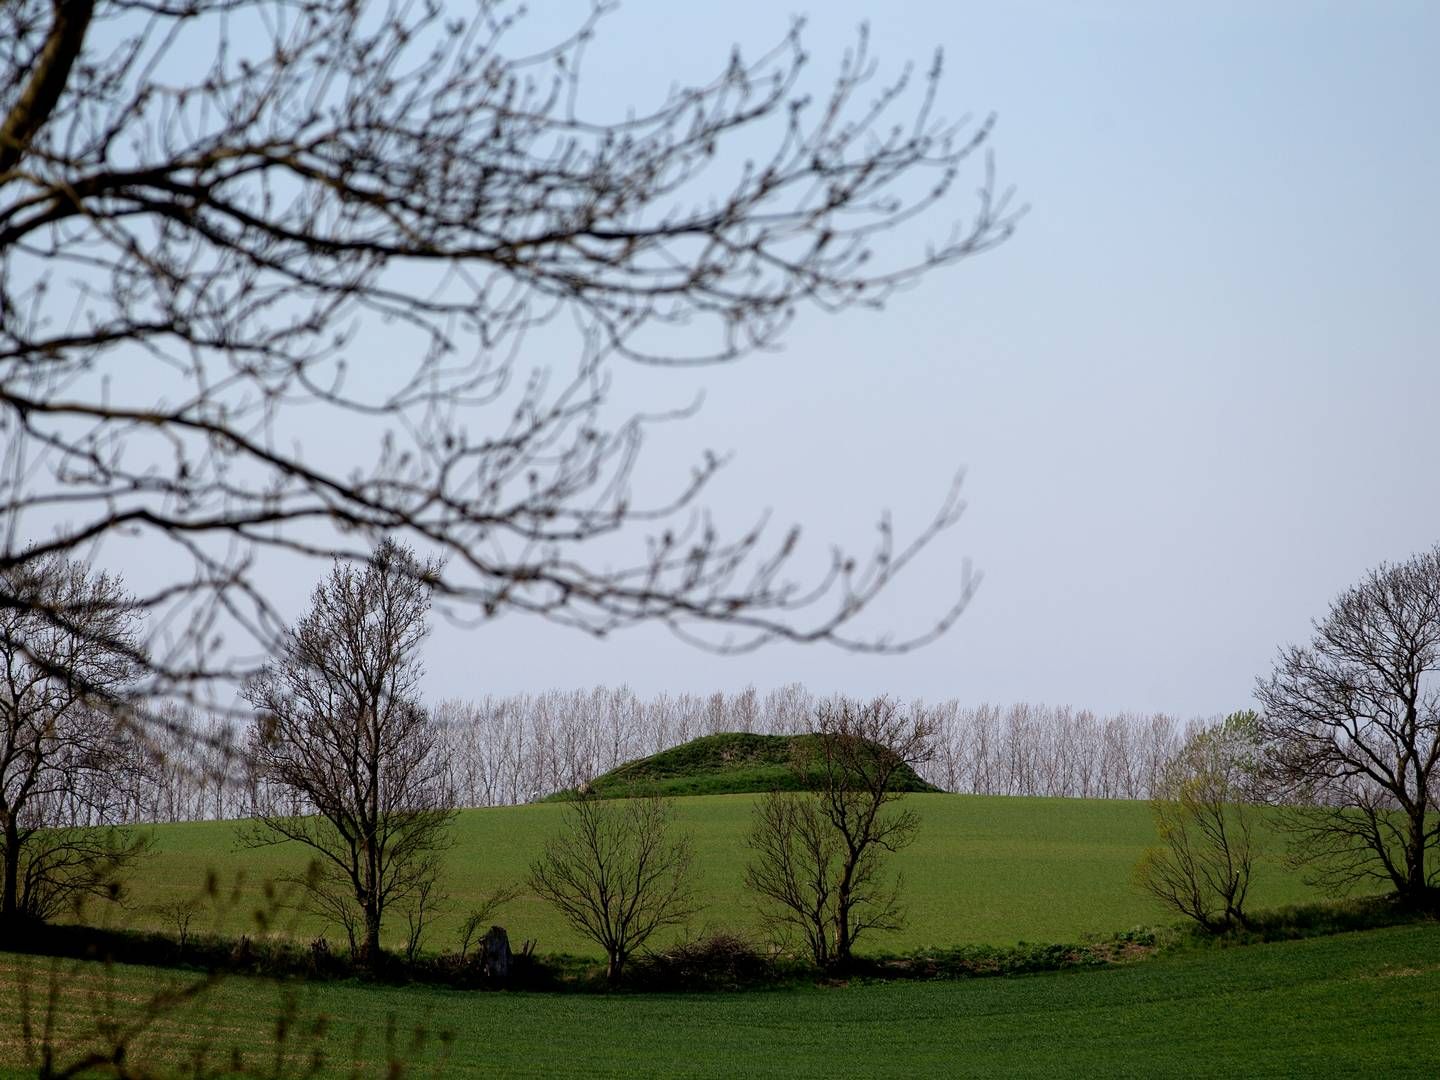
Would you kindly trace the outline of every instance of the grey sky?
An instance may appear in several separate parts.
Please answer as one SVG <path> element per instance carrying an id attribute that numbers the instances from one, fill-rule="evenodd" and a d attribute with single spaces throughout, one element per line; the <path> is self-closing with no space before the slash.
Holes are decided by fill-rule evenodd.
<path id="1" fill-rule="evenodd" d="M 681 402 L 697 384 L 707 391 L 703 417 L 663 444 L 663 454 L 711 447 L 738 455 L 708 500 L 729 521 L 769 507 L 812 539 L 866 545 L 877 511 L 889 506 L 902 529 L 924 523 L 956 466 L 968 466 L 968 512 L 869 623 L 916 631 L 953 595 L 964 555 L 986 576 L 975 602 L 947 638 L 907 657 L 870 660 L 823 648 L 776 647 L 744 658 L 713 658 L 648 629 L 602 643 L 513 617 L 467 632 L 438 626 L 428 655 L 430 693 L 443 697 L 624 681 L 639 691 L 725 689 L 801 680 L 813 689 L 1207 713 L 1243 706 L 1279 642 L 1300 637 L 1334 593 L 1379 560 L 1401 558 L 1440 539 L 1431 408 L 1440 396 L 1434 304 L 1440 236 L 1440 132 L 1432 44 L 1440 38 L 1440 9 L 1428 4 L 977 4 L 831 0 L 811 12 L 808 38 L 816 75 L 831 71 L 862 18 L 872 19 L 875 54 L 891 69 L 945 47 L 947 114 L 999 112 L 998 167 L 1033 208 L 1013 242 L 900 296 L 885 312 L 803 317 L 782 353 L 696 374 L 644 372 L 648 389 Z M 588 53 L 588 85 L 618 109 L 722 64 L 733 40 L 753 51 L 784 33 L 786 10 L 758 0 L 699 5 L 627 0 Z"/>
<path id="2" fill-rule="evenodd" d="M 799 522 L 818 572 L 833 541 L 867 553 L 879 512 L 890 509 L 902 539 L 928 522 L 958 468 L 966 467 L 967 513 L 866 617 L 865 630 L 920 633 L 955 599 L 966 557 L 985 577 L 973 604 L 946 638 L 904 657 L 865 658 L 824 647 L 774 646 L 746 657 L 715 658 L 650 627 L 601 642 L 514 615 L 466 631 L 438 621 L 426 654 L 430 698 L 626 683 L 642 694 L 804 683 L 815 691 L 1213 714 L 1244 706 L 1280 643 L 1301 638 L 1334 594 L 1379 561 L 1399 559 L 1440 540 L 1431 409 L 1440 397 L 1440 334 L 1433 317 L 1440 240 L 1440 127 L 1435 121 L 1440 6 L 1424 3 L 944 3 L 927 0 L 829 0 L 809 12 L 810 88 L 823 93 L 865 18 L 885 75 L 945 48 L 944 115 L 999 113 L 993 144 L 1000 176 L 1032 207 L 1014 239 L 1000 249 L 933 275 L 877 312 L 803 313 L 780 352 L 702 371 L 619 369 L 614 394 L 622 406 L 682 406 L 703 390 L 702 414 L 657 436 L 639 473 L 641 493 L 671 491 L 706 448 L 735 455 L 704 500 L 733 535 L 768 510 L 779 534 Z M 625 0 L 586 53 L 584 113 L 608 120 L 722 69 L 735 42 L 753 56 L 782 38 L 793 14 L 762 0 L 704 4 Z M 545 0 L 519 32 L 548 42 L 585 12 L 584 0 Z M 306 450 L 341 461 L 371 452 L 373 439 L 358 429 L 307 433 Z M 276 606 L 298 616 L 319 566 L 273 574 Z M 952 214 L 929 219 L 938 235 L 972 210 L 977 169 L 958 184 Z M 524 360 L 574 370 L 560 339 L 540 333 Z M 169 571 L 117 550 L 130 581 Z M 363 340 L 384 361 L 384 329 Z"/>

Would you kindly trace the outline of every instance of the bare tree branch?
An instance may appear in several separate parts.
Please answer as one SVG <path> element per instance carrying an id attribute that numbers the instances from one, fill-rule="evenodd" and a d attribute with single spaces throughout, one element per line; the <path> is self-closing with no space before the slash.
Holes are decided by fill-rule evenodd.
<path id="1" fill-rule="evenodd" d="M 529 884 L 539 896 L 559 910 L 572 927 L 606 950 L 608 981 L 619 983 L 627 959 L 660 929 L 682 923 L 698 911 L 691 871 L 693 847 L 688 836 L 671 837 L 672 808 L 668 801 L 657 797 L 610 801 L 581 793 L 567 802 L 565 829 L 546 843 L 543 853 L 531 866 Z"/>
<path id="2" fill-rule="evenodd" d="M 932 756 L 936 729 L 921 710 L 906 711 L 887 698 L 862 704 L 844 700 L 821 705 L 811 751 L 797 754 L 794 769 L 808 793 L 774 791 L 757 804 L 747 846 L 754 855 L 746 871 L 746 883 L 760 901 L 763 918 L 779 933 L 799 932 L 818 967 L 845 966 L 851 961 L 855 943 L 866 931 L 902 928 L 901 880 L 884 875 L 884 855 L 902 850 L 914 841 L 920 818 L 911 808 L 888 814 L 884 807 L 901 797 L 899 782 L 911 768 Z"/>
<path id="3" fill-rule="evenodd" d="M 1324 618 L 1316 621 L 1310 646 L 1284 648 L 1271 676 L 1258 682 L 1257 696 L 1263 705 L 1268 772 L 1288 806 L 1287 818 L 1297 837 L 1297 855 L 1311 866 L 1321 882 L 1340 891 L 1366 879 L 1388 883 L 1407 903 L 1432 904 L 1440 879 L 1440 811 L 1437 807 L 1437 764 L 1440 760 L 1440 585 L 1440 547 L 1396 565 L 1382 564 L 1335 600 Z"/>
<path id="4" fill-rule="evenodd" d="M 0 592 L 13 601 L 0 607 L 0 922 L 10 926 L 19 918 L 50 918 L 84 895 L 118 895 L 119 874 L 145 850 L 144 842 L 127 834 L 99 836 L 66 825 L 113 824 L 119 817 L 124 794 L 144 766 L 127 723 L 129 694 L 136 681 L 140 613 L 118 579 L 55 555 L 0 569 Z"/>
<path id="5" fill-rule="evenodd" d="M 416 653 L 426 633 L 430 586 L 439 564 L 420 564 L 409 551 L 386 541 L 362 569 L 339 563 L 315 591 L 311 609 L 286 638 L 284 650 L 247 685 L 246 698 L 258 712 L 250 747 L 258 782 L 255 826 L 246 838 L 255 845 L 294 841 L 312 850 L 317 862 L 301 881 L 314 908 L 347 930 L 352 950 L 372 964 L 380 962 L 382 925 L 386 910 L 410 902 L 423 924 L 423 907 L 438 899 L 435 887 L 455 810 L 432 721 L 417 701 L 421 668 Z"/>
<path id="6" fill-rule="evenodd" d="M 776 346 L 801 310 L 879 305 L 899 287 L 1005 240 L 1019 216 L 986 157 L 973 209 L 948 232 L 934 228 L 964 169 L 988 143 L 993 121 L 949 123 L 938 117 L 940 64 L 882 81 L 863 32 L 826 95 L 809 92 L 799 23 L 773 50 L 728 65 L 618 122 L 591 117 L 581 75 L 584 44 L 603 23 L 604 5 L 548 47 L 525 53 L 511 46 L 516 9 L 495 0 L 451 12 L 438 2 L 385 8 L 328 0 L 19 0 L 0 11 L 0 508 L 0 567 L 137 546 L 165 573 L 137 599 L 154 612 L 145 654 L 151 693 L 169 697 L 249 675 L 285 631 L 261 582 L 268 560 L 289 555 L 358 561 L 390 534 L 446 560 L 434 592 L 453 617 L 478 621 L 517 610 L 601 636 L 650 620 L 706 647 L 734 653 L 779 639 L 897 652 L 943 632 L 965 606 L 973 580 L 939 606 L 932 629 L 904 640 L 854 629 L 861 613 L 963 509 L 956 487 L 919 534 L 901 541 L 884 520 L 869 560 L 838 551 L 815 575 L 797 571 L 798 531 L 722 528 L 700 509 L 721 458 L 707 454 L 666 493 L 636 494 L 633 483 L 648 431 L 691 413 L 645 414 L 614 398 L 608 372 L 618 360 L 663 365 L 725 362 Z"/>
<path id="7" fill-rule="evenodd" d="M 1196 733 L 1165 768 L 1150 803 L 1160 842 L 1146 851 L 1135 871 L 1136 883 L 1159 902 L 1213 932 L 1250 924 L 1244 908 L 1251 884 L 1258 847 L 1250 804 L 1258 797 L 1259 718 L 1253 711 L 1234 712 L 1222 725 Z"/>

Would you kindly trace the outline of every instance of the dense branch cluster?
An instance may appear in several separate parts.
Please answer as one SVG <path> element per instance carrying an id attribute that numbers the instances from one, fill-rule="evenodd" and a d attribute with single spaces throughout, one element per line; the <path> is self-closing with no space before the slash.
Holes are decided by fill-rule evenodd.
<path id="1" fill-rule="evenodd" d="M 253 847 L 287 843 L 300 846 L 315 863 L 299 881 L 312 907 L 346 930 L 352 953 L 378 958 L 385 911 L 408 905 L 418 925 L 433 894 L 454 813 L 454 798 L 432 720 L 419 701 L 418 684 L 424 671 L 417 654 L 428 630 L 429 589 L 439 566 L 419 563 L 409 551 L 386 541 L 361 569 L 340 562 L 314 591 L 310 610 L 285 637 L 282 651 L 246 685 L 246 698 L 257 713 L 248 743 L 253 802 L 245 838 Z"/>
<path id="2" fill-rule="evenodd" d="M 797 775 L 806 779 L 808 791 L 773 791 L 756 802 L 746 843 L 751 856 L 746 869 L 746 886 L 757 898 L 761 916 L 777 941 L 799 940 L 818 968 L 849 964 L 857 940 L 870 932 L 899 930 L 904 924 L 901 877 L 887 872 L 886 859 L 914 842 L 921 820 L 912 806 L 893 806 L 901 797 L 895 781 L 902 774 L 933 756 L 935 730 L 927 716 L 883 698 L 866 703 L 843 701 L 822 705 L 816 716 L 816 738 L 793 762 Z"/>
<path id="3" fill-rule="evenodd" d="M 938 114 L 939 67 L 883 82 L 862 36 L 825 95 L 810 94 L 798 26 L 772 51 L 742 59 L 617 121 L 590 115 L 579 62 L 605 6 L 543 49 L 515 45 L 517 11 L 499 0 L 448 10 L 436 1 L 376 8 L 343 0 L 20 0 L 0 12 L 0 507 L 0 567 L 59 553 L 137 551 L 157 570 L 138 599 L 160 610 L 146 659 L 162 688 L 245 674 L 284 629 L 260 583 L 265 561 L 287 555 L 364 557 L 383 534 L 447 558 L 436 595 L 460 618 L 523 610 L 599 635 L 647 619 L 725 651 L 750 648 L 775 637 L 885 649 L 908 644 L 846 631 L 866 604 L 961 507 L 954 491 L 912 542 L 900 543 L 885 522 L 872 560 L 841 554 L 805 584 L 790 571 L 795 532 L 767 541 L 758 527 L 721 532 L 695 501 L 721 461 L 709 454 L 660 497 L 636 496 L 631 483 L 646 428 L 660 419 L 611 399 L 607 366 L 618 358 L 657 364 L 726 361 L 776 344 L 799 311 L 879 304 L 897 287 L 1004 240 L 1016 217 L 986 172 L 968 219 L 947 233 L 932 218 L 992 126 L 947 123 Z M 968 586 L 937 612 L 936 632 L 959 614 Z"/>
<path id="4" fill-rule="evenodd" d="M 1160 842 L 1148 849 L 1135 870 L 1136 883 L 1168 909 L 1178 912 L 1213 933 L 1250 923 L 1245 909 L 1260 848 L 1255 803 L 1262 800 L 1259 746 L 1259 716 L 1252 711 L 1234 713 L 1221 724 L 1196 733 L 1164 768 L 1150 805 Z"/>
<path id="5" fill-rule="evenodd" d="M 87 826 L 125 822 L 136 808 L 139 790 L 145 786 L 147 755 L 123 721 L 134 677 L 139 614 L 118 580 L 54 555 L 0 570 L 3 592 L 24 602 L 0 608 L 0 924 L 17 916 L 50 917 L 79 895 L 105 892 L 113 883 L 113 872 L 134 858 L 144 844 L 124 833 L 90 831 Z M 52 614 L 57 608 L 67 612 L 63 619 Z"/>
<path id="6" fill-rule="evenodd" d="M 672 836 L 673 805 L 658 796 L 612 801 L 582 794 L 567 801 L 565 829 L 547 841 L 541 854 L 531 865 L 527 884 L 537 895 L 557 909 L 571 926 L 603 948 L 607 956 L 607 978 L 613 983 L 621 979 L 627 959 L 660 929 L 681 925 L 700 910 L 692 874 L 693 844 L 688 835 Z"/>
<path id="7" fill-rule="evenodd" d="M 1440 644 L 1440 547 L 1395 565 L 1381 565 L 1335 599 L 1324 617 L 1315 621 L 1311 644 L 1284 648 L 1270 677 L 1260 680 L 1256 694 L 1262 705 L 1268 779 L 1291 808 L 1289 823 L 1296 834 L 1300 851 L 1320 881 L 1339 890 L 1374 879 L 1391 886 L 1411 903 L 1432 903 L 1440 888 Z"/>

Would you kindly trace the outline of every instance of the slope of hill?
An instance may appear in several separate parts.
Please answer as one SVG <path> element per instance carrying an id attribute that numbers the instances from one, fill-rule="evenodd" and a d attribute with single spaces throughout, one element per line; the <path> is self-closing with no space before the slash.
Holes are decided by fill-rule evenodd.
<path id="1" fill-rule="evenodd" d="M 624 798 L 651 793 L 680 796 L 754 793 L 775 790 L 795 790 L 804 786 L 790 763 L 818 739 L 815 735 L 765 735 L 742 733 L 723 733 L 699 738 L 655 755 L 626 763 L 592 781 L 590 789 L 605 798 Z M 935 792 L 939 790 L 919 777 L 909 766 L 902 765 L 892 788 L 904 792 Z M 564 798 L 564 792 L 549 798 Z"/>
<path id="2" fill-rule="evenodd" d="M 1139 802 L 914 793 L 903 802 L 922 818 L 916 843 L 894 857 L 893 868 L 904 876 L 905 929 L 862 939 L 861 952 L 902 951 L 935 945 L 1062 942 L 1175 919 L 1131 883 L 1134 864 L 1156 835 L 1148 805 Z M 193 931 L 254 932 L 252 912 L 266 903 L 265 882 L 304 875 L 310 854 L 292 843 L 256 849 L 241 844 L 242 822 L 175 823 L 152 827 L 154 853 L 134 873 L 125 904 L 93 907 L 86 920 L 112 926 L 176 932 L 171 912 L 177 902 L 197 901 Z M 564 824 L 564 807 L 555 803 L 461 811 L 455 823 L 443 881 L 449 900 L 426 931 L 426 948 L 453 949 L 466 914 L 499 885 L 523 884 L 531 862 Z M 675 828 L 694 839 L 698 895 L 706 906 L 694 926 L 720 927 L 760 936 L 753 897 L 745 890 L 746 837 L 753 820 L 754 795 L 737 794 L 676 799 Z M 515 940 L 537 939 L 540 952 L 596 956 L 596 948 L 535 894 L 524 888 L 496 917 Z M 1321 895 L 1284 861 L 1284 837 L 1272 829 L 1268 811 L 1256 840 L 1264 848 L 1250 900 L 1255 909 L 1317 900 Z M 324 934 L 335 944 L 337 930 L 306 911 L 287 911 L 271 929 L 304 942 Z M 406 920 L 399 911 L 385 923 L 386 945 L 399 950 L 406 945 Z M 205 886 L 212 873 L 221 884 L 219 904 Z"/>

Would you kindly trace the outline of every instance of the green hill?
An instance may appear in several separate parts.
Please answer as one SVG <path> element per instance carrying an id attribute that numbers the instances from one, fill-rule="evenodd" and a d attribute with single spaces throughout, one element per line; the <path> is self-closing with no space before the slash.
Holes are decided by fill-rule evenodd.
<path id="1" fill-rule="evenodd" d="M 803 758 L 818 740 L 818 735 L 765 735 L 742 733 L 724 733 L 698 738 L 655 755 L 626 763 L 592 781 L 589 789 L 605 798 L 626 798 L 653 793 L 668 796 L 685 796 L 754 793 L 775 790 L 799 790 L 807 785 L 791 765 L 797 757 Z M 892 786 L 895 791 L 932 793 L 940 790 L 920 778 L 909 766 L 902 765 Z M 567 793 L 558 793 L 549 800 L 564 798 Z"/>
<path id="2" fill-rule="evenodd" d="M 1137 802 L 914 793 L 903 801 L 922 818 L 916 843 L 894 858 L 893 867 L 905 877 L 906 928 L 862 939 L 861 951 L 900 951 L 931 945 L 1063 942 L 1176 918 L 1131 884 L 1132 867 L 1156 834 L 1147 804 Z M 292 843 L 257 849 L 238 844 L 238 822 L 208 822 L 154 826 L 155 854 L 137 869 L 125 906 L 100 905 L 87 914 L 92 922 L 173 932 L 173 921 L 163 910 L 188 896 L 203 901 L 191 929 L 253 933 L 252 911 L 264 904 L 264 881 L 303 874 L 310 856 Z M 563 827 L 564 808 L 556 803 L 462 811 L 456 821 L 442 884 L 449 898 L 425 938 L 429 950 L 452 949 L 464 914 L 498 884 L 520 883 L 545 842 Z M 677 799 L 675 828 L 694 839 L 699 894 L 706 906 L 694 925 L 760 935 L 753 899 L 744 888 L 745 846 L 755 796 L 740 794 Z M 596 948 L 567 925 L 558 913 L 526 889 L 496 917 L 516 941 L 535 939 L 541 952 L 596 955 Z M 1321 898 L 1284 859 L 1284 839 L 1266 827 L 1256 836 L 1263 853 L 1251 899 L 1256 909 Z M 303 941 L 337 932 L 309 914 L 287 913 L 271 930 Z M 386 944 L 397 949 L 405 946 L 406 920 L 399 911 L 385 923 Z M 214 871 L 222 885 L 219 911 L 203 892 L 208 873 Z"/>

